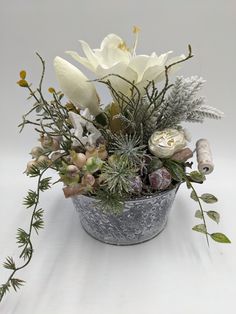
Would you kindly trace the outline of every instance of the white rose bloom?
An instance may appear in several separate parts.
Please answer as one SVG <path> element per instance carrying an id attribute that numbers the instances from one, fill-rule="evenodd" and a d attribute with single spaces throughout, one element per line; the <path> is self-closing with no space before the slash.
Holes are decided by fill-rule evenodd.
<path id="1" fill-rule="evenodd" d="M 136 47 L 136 43 L 132 53 L 127 47 L 124 41 L 118 36 L 114 34 L 110 34 L 105 37 L 101 44 L 100 49 L 91 49 L 89 45 L 84 41 L 80 41 L 85 57 L 80 56 L 77 52 L 71 51 L 67 51 L 73 58 L 82 64 L 87 68 L 96 74 L 97 78 L 101 78 L 109 74 L 116 74 L 121 76 L 134 83 L 139 89 L 142 95 L 145 92 L 143 87 L 147 85 L 149 81 L 159 82 L 165 78 L 165 66 L 185 58 L 184 55 L 167 60 L 171 51 L 168 52 L 159 56 L 158 57 L 154 51 L 151 55 L 136 55 L 135 49 Z M 129 95 L 130 85 L 123 80 L 112 75 L 109 79 L 114 89 L 121 92 L 126 95 Z M 176 65 L 171 68 L 170 72 L 180 67 Z"/>
<path id="2" fill-rule="evenodd" d="M 72 103 L 82 109 L 88 108 L 90 113 L 95 116 L 99 114 L 101 111 L 99 107 L 99 100 L 94 84 L 88 81 L 88 79 L 80 70 L 70 63 L 62 58 L 56 57 L 54 60 L 54 66 L 59 85 L 62 91 L 69 99 Z"/>

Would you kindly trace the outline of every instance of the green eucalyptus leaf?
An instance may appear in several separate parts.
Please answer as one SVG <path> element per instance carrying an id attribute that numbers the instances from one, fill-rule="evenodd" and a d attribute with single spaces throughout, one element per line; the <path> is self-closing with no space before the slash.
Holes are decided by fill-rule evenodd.
<path id="1" fill-rule="evenodd" d="M 218 224 L 220 220 L 220 214 L 218 212 L 214 211 L 208 211 L 206 212 L 209 218 L 210 218 Z"/>
<path id="2" fill-rule="evenodd" d="M 192 191 L 190 195 L 190 196 L 194 201 L 198 201 L 198 197 L 195 191 Z"/>
<path id="3" fill-rule="evenodd" d="M 163 163 L 158 157 L 154 157 L 150 162 L 148 165 L 148 172 L 150 173 L 161 168 L 162 166 L 163 168 Z"/>
<path id="4" fill-rule="evenodd" d="M 199 225 L 195 225 L 192 229 L 192 230 L 206 234 L 207 234 L 206 226 L 203 224 L 197 224 Z"/>
<path id="5" fill-rule="evenodd" d="M 185 177 L 185 172 L 183 166 L 179 163 L 169 159 L 166 159 L 164 162 L 164 166 L 169 170 L 171 174 L 173 179 L 179 182 L 183 181 Z"/>
<path id="6" fill-rule="evenodd" d="M 201 183 L 205 180 L 205 176 L 201 173 L 197 171 L 192 171 L 189 175 L 192 181 L 196 182 L 197 183 Z"/>
<path id="7" fill-rule="evenodd" d="M 218 199 L 213 195 L 209 193 L 205 193 L 203 194 L 202 194 L 200 198 L 206 203 L 214 203 L 218 201 Z"/>
<path id="8" fill-rule="evenodd" d="M 201 210 L 197 210 L 195 213 L 195 217 L 201 219 L 203 218 L 203 214 L 202 214 Z"/>
<path id="9" fill-rule="evenodd" d="M 211 238 L 215 241 L 221 243 L 231 243 L 231 242 L 227 236 L 222 233 L 213 233 L 209 235 L 211 236 Z"/>

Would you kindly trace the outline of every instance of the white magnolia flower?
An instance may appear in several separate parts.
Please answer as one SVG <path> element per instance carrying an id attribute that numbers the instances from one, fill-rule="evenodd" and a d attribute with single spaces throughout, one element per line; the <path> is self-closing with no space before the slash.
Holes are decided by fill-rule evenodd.
<path id="1" fill-rule="evenodd" d="M 94 84 L 88 81 L 88 79 L 80 70 L 70 63 L 62 58 L 56 57 L 54 60 L 54 66 L 59 85 L 62 91 L 72 102 L 75 105 L 82 109 L 88 108 L 90 113 L 95 116 L 99 114 L 101 111 L 99 107 L 99 100 Z"/>
<path id="2" fill-rule="evenodd" d="M 99 130 L 90 122 L 86 121 L 83 117 L 89 120 L 93 119 L 92 118 L 90 114 L 88 109 L 86 109 L 82 111 L 81 110 L 80 115 L 75 113 L 71 111 L 68 113 L 69 117 L 74 129 L 74 134 L 80 141 L 79 143 L 79 141 L 75 139 L 73 143 L 74 146 L 77 146 L 81 144 L 85 145 L 87 144 L 92 145 L 96 144 L 97 139 L 101 136 L 101 134 Z M 87 134 L 83 134 L 86 132 L 84 132 L 86 130 Z"/>
<path id="3" fill-rule="evenodd" d="M 122 39 L 118 36 L 114 34 L 110 34 L 105 37 L 101 44 L 100 49 L 91 49 L 89 45 L 84 41 L 80 41 L 85 57 L 80 56 L 77 52 L 71 51 L 67 51 L 73 58 L 82 64 L 87 68 L 96 74 L 97 78 L 101 78 L 109 74 L 117 74 L 135 83 L 142 93 L 144 93 L 144 88 L 148 83 L 148 81 L 152 81 L 159 82 L 165 78 L 165 67 L 174 62 L 184 59 L 184 55 L 167 60 L 171 51 L 168 52 L 159 56 L 158 57 L 154 51 L 151 55 L 136 55 L 135 51 L 137 42 L 136 41 L 132 53 L 130 50 Z M 114 89 L 121 92 L 126 95 L 129 95 L 130 85 L 123 80 L 112 75 L 109 79 Z M 171 71 L 175 70 L 180 66 L 178 65 L 171 67 Z"/>

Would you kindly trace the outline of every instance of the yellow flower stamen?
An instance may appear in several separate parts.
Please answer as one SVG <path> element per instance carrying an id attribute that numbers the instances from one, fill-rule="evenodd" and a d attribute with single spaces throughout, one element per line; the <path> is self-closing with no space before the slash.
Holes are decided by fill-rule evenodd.
<path id="1" fill-rule="evenodd" d="M 136 50 L 138 42 L 138 37 L 139 33 L 141 30 L 139 27 L 135 26 L 133 26 L 133 31 L 132 31 L 135 36 L 135 41 L 133 47 L 133 56 L 137 55 L 136 54 Z"/>
<path id="2" fill-rule="evenodd" d="M 129 49 L 124 41 L 122 41 L 118 46 L 118 48 L 124 51 L 129 51 Z"/>
<path id="3" fill-rule="evenodd" d="M 135 34 L 139 33 L 141 30 L 138 26 L 133 26 L 133 31 L 131 31 Z"/>

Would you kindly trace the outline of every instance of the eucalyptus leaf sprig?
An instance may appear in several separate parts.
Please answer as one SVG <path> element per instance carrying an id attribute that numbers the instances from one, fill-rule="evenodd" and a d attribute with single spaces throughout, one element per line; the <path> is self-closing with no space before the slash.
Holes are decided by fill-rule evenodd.
<path id="1" fill-rule="evenodd" d="M 188 173 L 186 170 L 187 167 L 191 167 L 192 165 L 188 163 L 181 163 L 170 159 L 166 159 L 164 163 L 171 173 L 173 178 L 178 182 L 185 182 L 188 189 L 192 189 L 190 196 L 194 201 L 198 203 L 199 209 L 195 213 L 195 217 L 202 220 L 202 223 L 194 226 L 192 230 L 202 233 L 206 236 L 207 243 L 209 247 L 209 236 L 213 240 L 220 243 L 231 243 L 230 239 L 224 234 L 220 232 L 213 233 L 209 233 L 208 231 L 206 219 L 207 217 L 209 218 L 218 224 L 220 220 L 220 214 L 216 211 L 211 210 L 207 211 L 203 209 L 202 202 L 209 204 L 216 203 L 218 201 L 217 197 L 209 193 L 205 193 L 199 196 L 193 184 L 202 184 L 205 180 L 205 176 L 201 173 L 197 171 L 192 171 Z"/>
<path id="2" fill-rule="evenodd" d="M 203 210 L 202 202 L 209 204 L 212 204 L 217 202 L 218 201 L 217 197 L 212 194 L 208 193 L 203 193 L 200 197 L 197 193 L 196 190 L 193 185 L 190 181 L 186 179 L 187 184 L 192 190 L 190 197 L 199 204 L 200 211 L 199 209 L 195 213 L 195 217 L 201 219 L 202 219 L 203 223 L 195 225 L 192 229 L 193 230 L 199 232 L 200 232 L 206 235 L 206 239 L 209 246 L 209 242 L 208 237 L 209 237 L 215 241 L 221 243 L 231 243 L 231 242 L 227 236 L 221 232 L 209 233 L 206 224 L 206 215 L 212 220 L 218 224 L 220 220 L 220 214 L 216 211 L 211 210 L 207 211 Z"/>

